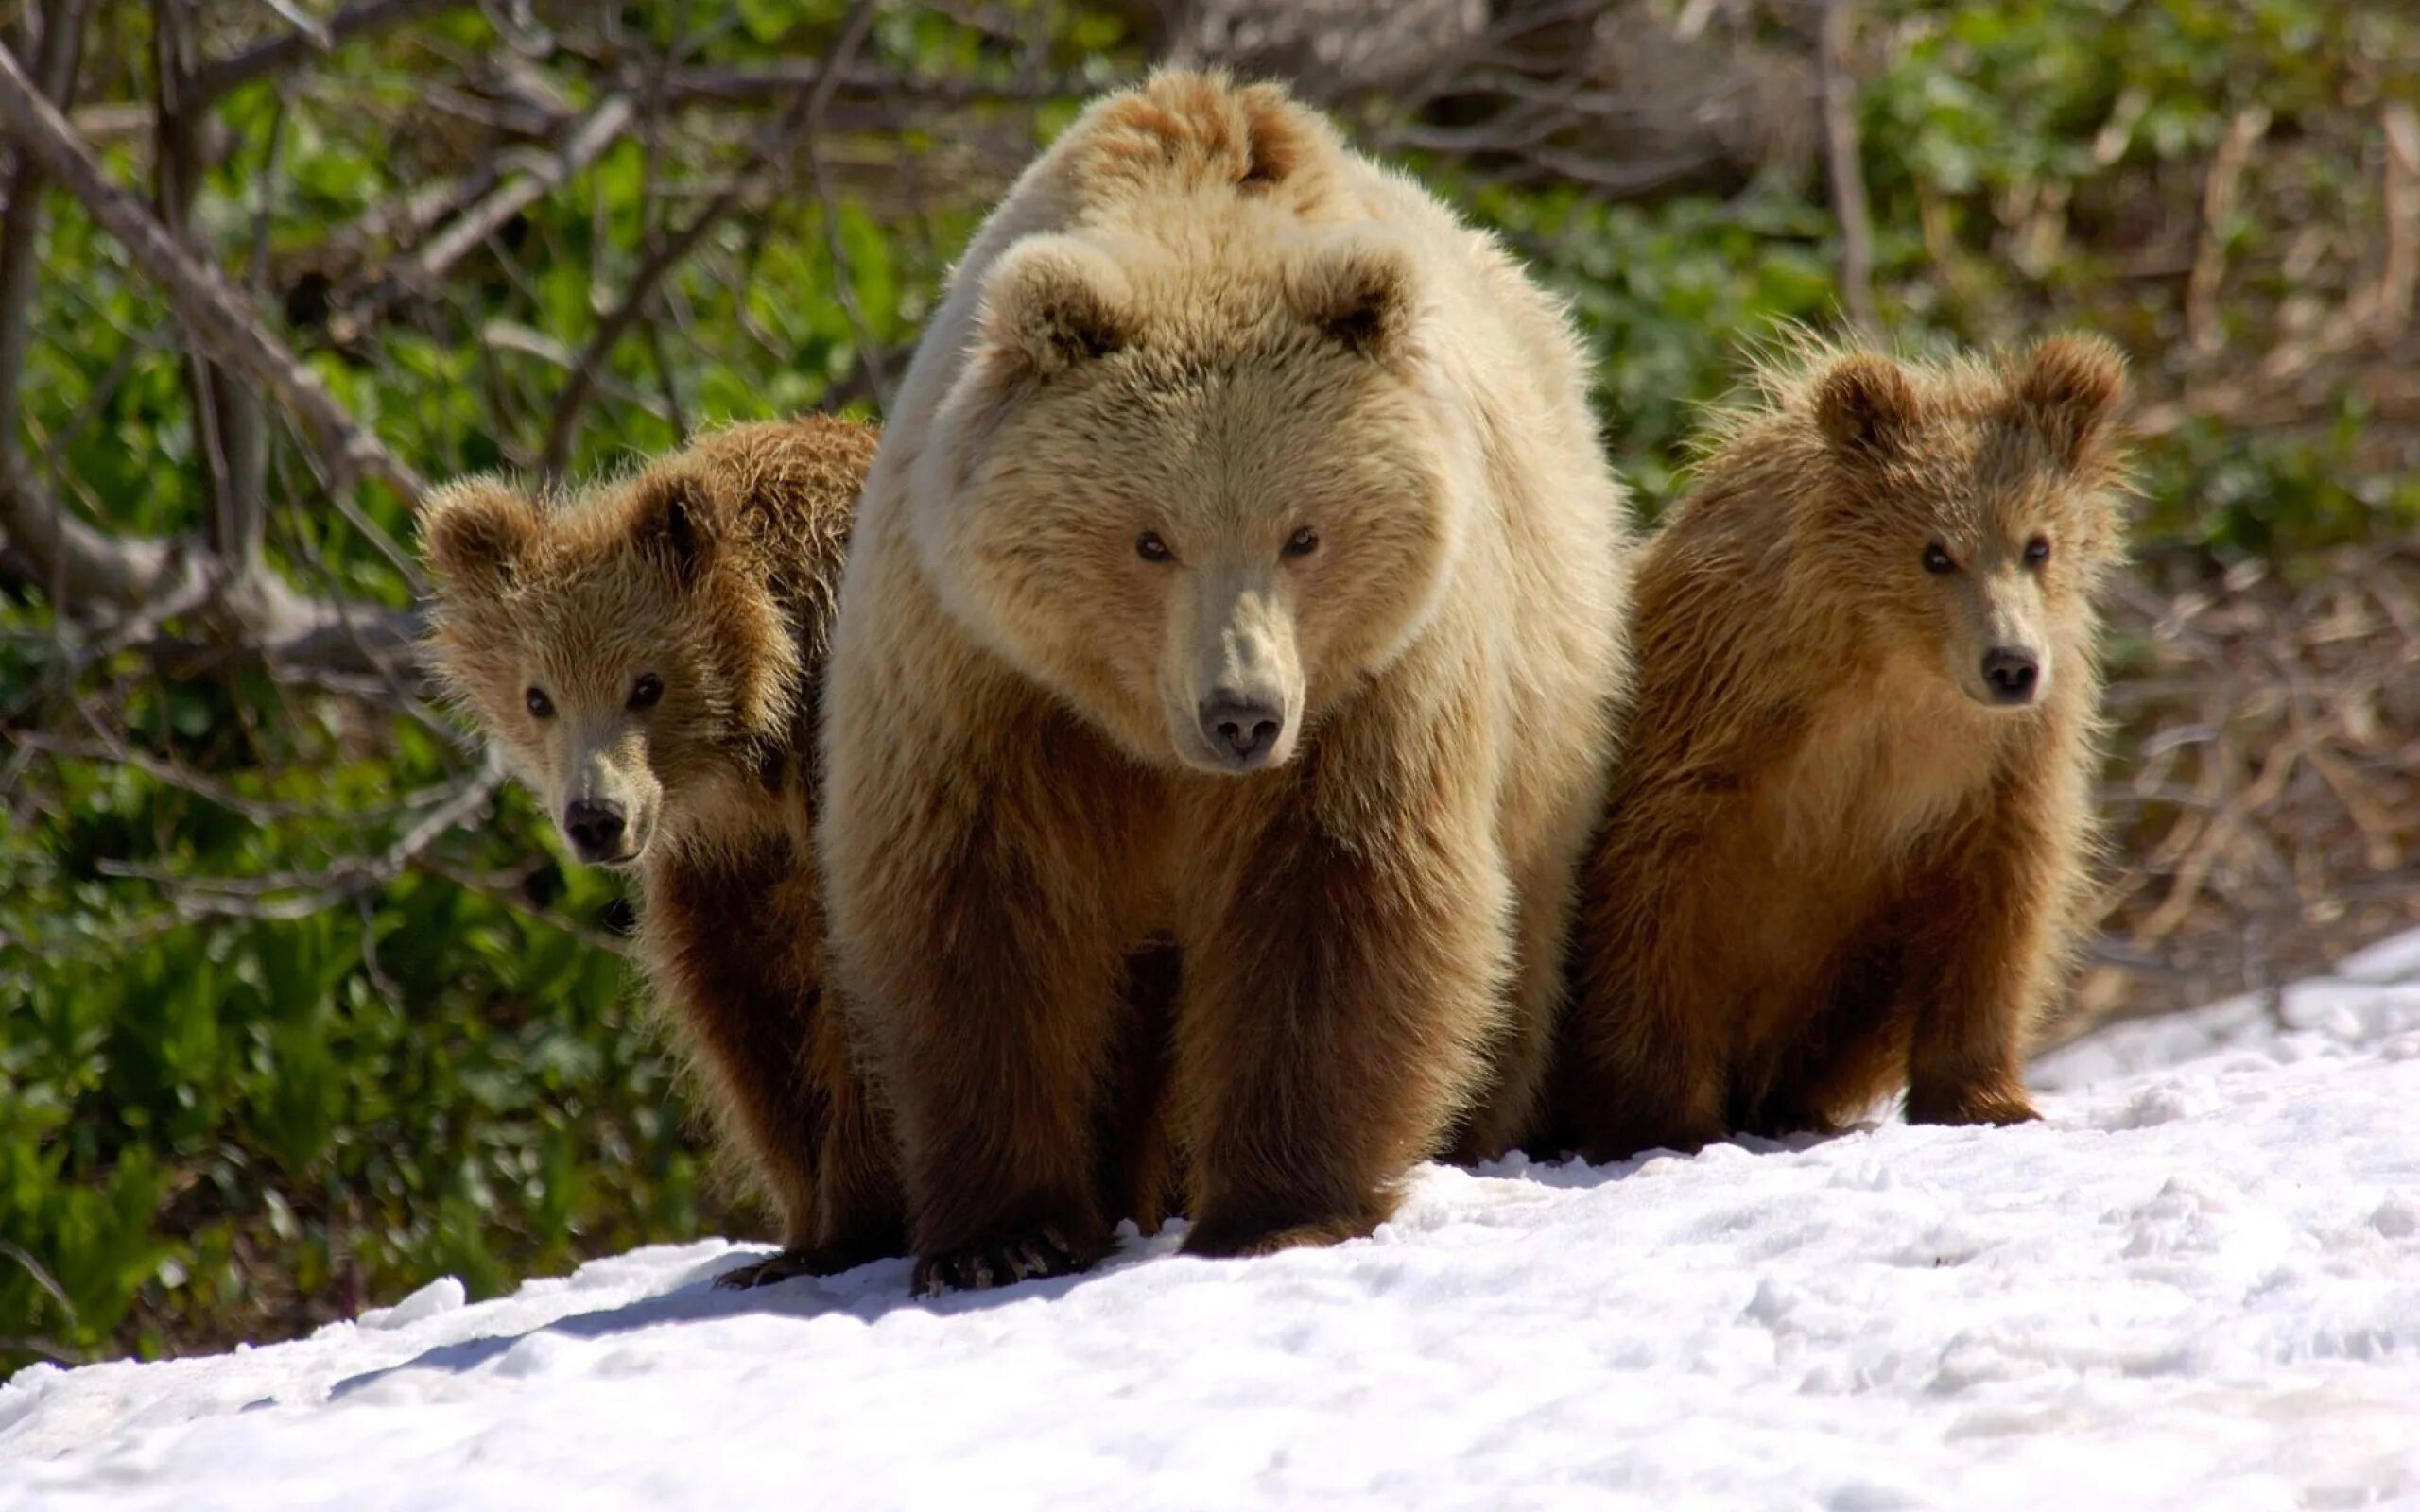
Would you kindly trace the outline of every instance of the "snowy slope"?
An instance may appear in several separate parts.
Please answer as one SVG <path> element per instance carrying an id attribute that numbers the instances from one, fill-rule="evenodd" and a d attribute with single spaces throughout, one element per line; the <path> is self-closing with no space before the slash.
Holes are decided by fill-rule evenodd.
<path id="1" fill-rule="evenodd" d="M 452 1281 L 301 1342 L 199 1361 L 24 1371 L 0 1390 L 0 1509 L 638 1507 L 1416 1506 L 2279 1507 L 2420 1502 L 2420 938 L 2349 961 L 2338 979 L 2156 1023 L 2115 1027 L 2042 1063 L 2047 1125 L 2002 1132 L 1881 1126 L 1845 1136 L 1588 1169 L 1423 1170 L 1400 1218 L 1370 1242 L 1241 1263 L 1174 1258 L 1172 1236 L 1135 1245 L 1093 1277 L 926 1304 L 907 1297 L 904 1262 L 740 1296 L 706 1287 L 735 1252 L 721 1242 L 641 1251 L 472 1307 Z"/>

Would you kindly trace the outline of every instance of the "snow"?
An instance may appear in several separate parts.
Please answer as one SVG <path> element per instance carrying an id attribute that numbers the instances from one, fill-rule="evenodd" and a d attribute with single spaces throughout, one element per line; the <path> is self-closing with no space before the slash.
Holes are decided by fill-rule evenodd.
<path id="1" fill-rule="evenodd" d="M 2420 936 L 2363 953 L 2333 978 L 2166 1020 L 2113 1026 L 2038 1063 L 2046 1123 L 2006 1131 L 1877 1125 L 1834 1139 L 1732 1145 L 1602 1168 L 1511 1162 L 1479 1175 L 1424 1167 L 1398 1219 L 1367 1242 L 1244 1263 L 1177 1258 L 1174 1234 L 1136 1241 L 1094 1276 L 925 1302 L 909 1298 L 904 1261 L 743 1295 L 714 1292 L 708 1279 L 746 1251 L 718 1241 L 640 1250 L 474 1305 L 453 1279 L 300 1342 L 182 1362 L 26 1368 L 0 1389 L 0 1511 L 89 1508 L 883 1507 L 1602 1506 L 2278 1508 L 2420 1503 Z"/>

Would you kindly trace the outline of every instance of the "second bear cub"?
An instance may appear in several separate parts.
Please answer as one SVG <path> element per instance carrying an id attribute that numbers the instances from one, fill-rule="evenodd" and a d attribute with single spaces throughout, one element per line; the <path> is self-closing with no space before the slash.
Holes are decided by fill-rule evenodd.
<path id="1" fill-rule="evenodd" d="M 1589 1160 L 1837 1124 L 1905 1083 L 1913 1122 L 2008 1124 L 2034 1117 L 2019 1074 L 2025 1036 L 2062 975 L 2086 868 L 2097 678 L 2092 593 L 2119 555 L 2121 361 L 2100 341 L 2059 336 L 2013 360 L 1919 366 L 1867 352 L 1815 352 L 1766 373 L 1757 400 L 1719 419 L 1696 485 L 1645 552 L 1635 590 L 1636 702 L 1582 903 L 1577 1001 L 1565 1027 L 1562 1085 L 1565 1124 Z"/>

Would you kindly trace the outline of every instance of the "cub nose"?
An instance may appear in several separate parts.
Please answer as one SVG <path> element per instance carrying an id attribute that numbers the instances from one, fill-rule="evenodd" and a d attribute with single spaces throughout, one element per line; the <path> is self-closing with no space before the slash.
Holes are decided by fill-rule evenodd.
<path id="1" fill-rule="evenodd" d="M 1200 727 L 1217 756 L 1236 771 L 1248 770 L 1266 765 L 1283 730 L 1284 710 L 1270 698 L 1218 690 L 1201 703 L 1198 713 Z"/>
<path id="2" fill-rule="evenodd" d="M 562 828 L 583 859 L 592 861 L 617 856 L 626 825 L 626 812 L 621 804 L 612 800 L 579 799 L 567 803 L 562 819 Z"/>
<path id="3" fill-rule="evenodd" d="M 1995 647 L 1984 655 L 1981 665 L 1983 679 L 1996 702 L 2014 705 L 2031 702 L 2036 695 L 2039 679 L 2038 658 L 2031 651 L 2015 647 Z"/>

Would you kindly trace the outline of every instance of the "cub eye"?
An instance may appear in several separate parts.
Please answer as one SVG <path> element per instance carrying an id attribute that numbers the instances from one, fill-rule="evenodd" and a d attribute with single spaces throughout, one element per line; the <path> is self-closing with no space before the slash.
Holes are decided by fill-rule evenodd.
<path id="1" fill-rule="evenodd" d="M 1956 571 L 1956 564 L 1945 548 L 1936 543 L 1926 546 L 1923 555 L 1923 565 L 1927 574 L 1944 575 Z"/>
<path id="2" fill-rule="evenodd" d="M 534 685 L 526 690 L 525 703 L 529 714 L 541 720 L 552 717 L 555 711 L 551 700 L 545 693 Z"/>
<path id="3" fill-rule="evenodd" d="M 655 674 L 646 674 L 637 679 L 629 696 L 628 707 L 631 710 L 644 710 L 653 706 L 662 698 L 664 688 L 661 680 Z"/>
<path id="4" fill-rule="evenodd" d="M 2051 554 L 2051 545 L 2046 537 L 2036 536 L 2028 542 L 2024 550 L 2023 560 L 2030 567 L 2040 567 L 2047 563 Z"/>
<path id="5" fill-rule="evenodd" d="M 1153 562 L 1167 562 L 1174 560 L 1174 554 L 1157 532 L 1145 532 L 1138 539 L 1136 544 L 1137 553 L 1144 560 Z"/>
<path id="6" fill-rule="evenodd" d="M 1308 526 L 1296 531 L 1284 544 L 1284 556 L 1297 558 L 1307 556 L 1316 550 L 1320 542 L 1317 533 Z"/>

